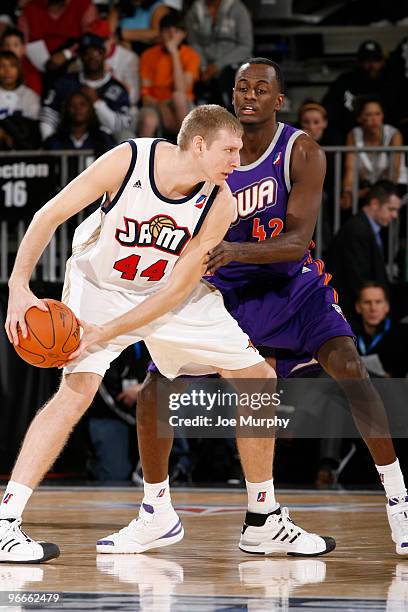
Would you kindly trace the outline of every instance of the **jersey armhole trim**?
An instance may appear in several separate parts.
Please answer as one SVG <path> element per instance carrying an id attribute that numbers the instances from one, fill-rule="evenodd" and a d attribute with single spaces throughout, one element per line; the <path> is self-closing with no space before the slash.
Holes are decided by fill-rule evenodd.
<path id="1" fill-rule="evenodd" d="M 285 184 L 289 194 L 292 186 L 290 178 L 290 168 L 291 154 L 294 142 L 300 136 L 305 134 L 305 132 L 301 130 L 298 130 L 291 135 L 288 141 L 285 152 L 284 165 L 284 174 Z"/>
<path id="2" fill-rule="evenodd" d="M 197 235 L 215 199 L 218 193 L 220 188 L 219 186 L 215 186 L 212 191 L 209 197 L 195 228 L 192 237 L 193 238 Z"/>
<path id="3" fill-rule="evenodd" d="M 137 158 L 137 146 L 134 140 L 130 139 L 125 141 L 131 145 L 132 153 L 131 161 L 129 167 L 122 183 L 118 191 L 107 207 L 101 209 L 106 215 L 115 205 L 118 201 L 122 194 L 134 170 Z"/>

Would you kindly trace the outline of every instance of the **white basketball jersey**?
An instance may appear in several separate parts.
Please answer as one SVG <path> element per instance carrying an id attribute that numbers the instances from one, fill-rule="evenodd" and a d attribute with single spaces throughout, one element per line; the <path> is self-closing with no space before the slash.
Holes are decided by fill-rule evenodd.
<path id="1" fill-rule="evenodd" d="M 102 288 L 129 291 L 145 294 L 154 292 L 167 280 L 178 258 L 190 241 L 198 232 L 218 192 L 218 187 L 209 182 L 198 183 L 188 196 L 175 200 L 163 196 L 157 189 L 154 178 L 154 156 L 159 139 L 140 138 L 128 141 L 132 149 L 132 159 L 122 185 L 112 201 L 107 201 L 78 227 L 74 235 L 72 263 L 89 279 Z"/>

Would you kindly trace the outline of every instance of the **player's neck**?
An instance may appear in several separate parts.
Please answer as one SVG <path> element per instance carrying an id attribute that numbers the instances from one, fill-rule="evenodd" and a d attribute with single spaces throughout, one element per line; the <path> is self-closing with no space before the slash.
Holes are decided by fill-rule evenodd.
<path id="1" fill-rule="evenodd" d="M 184 153 L 174 146 L 164 147 L 163 145 L 156 150 L 154 169 L 154 177 L 157 188 L 163 196 L 173 199 L 181 198 L 189 194 L 197 184 L 204 180 L 188 153 Z"/>
<path id="2" fill-rule="evenodd" d="M 240 154 L 242 165 L 247 165 L 257 160 L 267 149 L 270 145 L 275 135 L 278 125 L 275 119 L 273 122 L 267 124 L 249 125 L 244 125 L 243 143 L 243 147 Z"/>

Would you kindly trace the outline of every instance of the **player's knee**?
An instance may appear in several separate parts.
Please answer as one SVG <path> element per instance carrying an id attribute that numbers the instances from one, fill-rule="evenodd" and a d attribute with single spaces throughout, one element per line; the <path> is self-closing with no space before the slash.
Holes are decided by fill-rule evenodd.
<path id="1" fill-rule="evenodd" d="M 57 394 L 64 403 L 64 409 L 72 414 L 81 416 L 85 412 L 92 402 L 101 382 L 101 376 L 91 373 L 78 373 L 64 376 Z"/>
<path id="2" fill-rule="evenodd" d="M 344 380 L 365 379 L 368 375 L 365 366 L 356 351 L 339 351 L 333 360 L 334 367 L 333 376 L 336 378 Z"/>

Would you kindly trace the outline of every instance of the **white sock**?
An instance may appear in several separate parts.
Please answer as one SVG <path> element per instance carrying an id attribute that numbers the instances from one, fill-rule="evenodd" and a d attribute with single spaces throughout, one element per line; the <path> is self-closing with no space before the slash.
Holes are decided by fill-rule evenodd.
<path id="1" fill-rule="evenodd" d="M 380 478 L 385 490 L 387 498 L 396 497 L 404 497 L 407 495 L 407 491 L 398 458 L 392 464 L 381 466 L 376 465 Z"/>
<path id="2" fill-rule="evenodd" d="M 147 483 L 144 479 L 144 493 L 143 504 L 153 507 L 155 512 L 159 512 L 166 511 L 172 507 L 169 484 L 169 476 L 163 482 L 157 483 Z"/>
<path id="3" fill-rule="evenodd" d="M 248 511 L 256 513 L 267 514 L 277 509 L 279 505 L 276 501 L 274 491 L 274 486 L 273 479 L 271 479 L 266 481 L 258 483 L 253 483 L 246 480 L 246 484 L 248 497 Z"/>
<path id="4" fill-rule="evenodd" d="M 33 491 L 32 489 L 22 484 L 13 481 L 9 481 L 0 506 L 0 520 L 6 518 L 21 518 L 22 514 L 29 499 Z"/>

